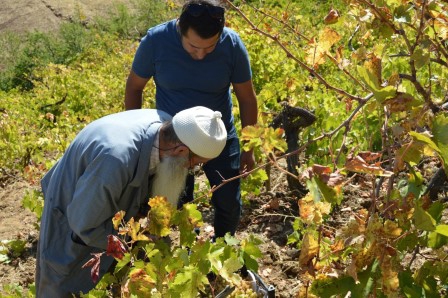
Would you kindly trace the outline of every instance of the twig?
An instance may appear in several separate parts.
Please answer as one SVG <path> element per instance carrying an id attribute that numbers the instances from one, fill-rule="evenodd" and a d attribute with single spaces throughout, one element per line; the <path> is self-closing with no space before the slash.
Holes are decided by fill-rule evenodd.
<path id="1" fill-rule="evenodd" d="M 263 214 L 262 214 L 254 216 L 256 218 L 260 217 L 277 216 L 288 218 L 297 218 L 297 216 L 288 215 L 276 213 L 265 213 Z"/>
<path id="2" fill-rule="evenodd" d="M 323 77 L 312 68 L 307 65 L 290 52 L 284 44 L 280 41 L 279 37 L 268 33 L 260 29 L 237 7 L 229 0 L 225 0 L 226 4 L 227 3 L 242 16 L 245 21 L 251 26 L 253 30 L 271 39 L 277 43 L 282 49 L 286 53 L 287 57 L 293 59 L 301 67 L 306 70 L 328 89 L 332 90 L 340 94 L 357 101 L 362 103 L 363 98 L 355 95 L 351 94 L 344 90 L 336 87 L 327 82 Z M 359 85 L 363 86 L 362 84 Z"/>
<path id="3" fill-rule="evenodd" d="M 275 191 L 275 190 L 280 184 L 277 182 L 282 179 L 284 175 L 283 171 L 279 176 L 275 182 L 276 184 L 275 183 L 274 187 L 272 187 L 271 191 Z"/>

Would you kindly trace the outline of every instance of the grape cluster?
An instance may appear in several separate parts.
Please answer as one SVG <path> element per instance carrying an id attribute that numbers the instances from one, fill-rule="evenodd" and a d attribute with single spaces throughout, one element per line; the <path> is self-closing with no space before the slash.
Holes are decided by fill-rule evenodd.
<path id="1" fill-rule="evenodd" d="M 231 298 L 259 298 L 260 296 L 254 291 L 250 282 L 247 282 L 243 281 L 238 287 L 235 287 L 234 291 L 227 297 Z"/>

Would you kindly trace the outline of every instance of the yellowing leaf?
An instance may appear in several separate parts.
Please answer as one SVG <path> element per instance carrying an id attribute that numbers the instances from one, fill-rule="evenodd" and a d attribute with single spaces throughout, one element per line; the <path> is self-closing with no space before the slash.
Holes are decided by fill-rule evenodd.
<path id="1" fill-rule="evenodd" d="M 327 202 L 315 202 L 312 196 L 309 192 L 305 197 L 299 200 L 298 205 L 299 203 L 300 216 L 306 224 L 312 224 L 310 223 L 318 224 L 322 224 L 324 216 L 329 214 L 331 210 L 331 204 Z"/>
<path id="2" fill-rule="evenodd" d="M 407 144 L 406 144 L 399 148 L 396 152 L 397 165 L 398 169 L 403 169 L 406 161 L 407 162 L 411 165 L 414 165 L 419 163 L 422 157 L 422 155 L 424 144 L 421 142 L 412 142 Z"/>
<path id="3" fill-rule="evenodd" d="M 399 228 L 398 224 L 392 221 L 388 220 L 386 220 L 384 224 L 384 232 L 386 236 L 392 238 L 396 238 L 400 236 L 402 232 L 402 230 L 403 229 Z"/>
<path id="4" fill-rule="evenodd" d="M 146 297 L 151 296 L 151 289 L 155 287 L 155 280 L 150 276 L 142 269 L 133 269 L 129 274 L 129 282 L 128 286 L 130 290 L 133 294 L 135 294 L 140 297 Z"/>
<path id="5" fill-rule="evenodd" d="M 369 59 L 364 62 L 364 66 L 367 71 L 373 75 L 372 77 L 375 81 L 375 86 L 380 86 L 382 82 L 382 70 L 381 59 L 376 56 L 372 53 L 369 58 Z"/>
<path id="6" fill-rule="evenodd" d="M 305 197 L 304 197 L 298 201 L 300 216 L 305 222 L 306 223 L 310 223 L 312 220 L 312 215 L 313 217 L 315 207 L 313 198 L 310 193 L 307 193 Z"/>
<path id="7" fill-rule="evenodd" d="M 112 219 L 113 225 L 115 230 L 118 230 L 119 226 L 121 223 L 125 215 L 125 211 L 120 211 L 116 213 Z"/>
<path id="8" fill-rule="evenodd" d="M 309 47 L 307 51 L 307 55 L 306 60 L 308 64 L 315 68 L 319 65 L 325 63 L 325 58 L 329 51 L 331 47 L 341 39 L 341 36 L 334 30 L 326 26 L 323 31 L 322 30 L 320 34 L 318 43 L 315 39 L 311 39 L 309 43 Z"/>
<path id="9" fill-rule="evenodd" d="M 325 27 L 323 31 L 320 33 L 319 40 L 320 47 L 326 52 L 336 43 L 341 39 L 341 36 L 334 30 L 328 27 Z"/>
<path id="10" fill-rule="evenodd" d="M 260 147 L 262 144 L 262 139 L 261 139 L 263 132 L 263 128 L 258 126 L 245 126 L 241 131 L 241 140 L 245 142 L 247 145 L 247 149 L 255 147 Z"/>
<path id="11" fill-rule="evenodd" d="M 133 217 L 128 222 L 127 224 L 129 228 L 128 233 L 128 234 L 134 242 L 135 241 L 146 241 L 150 239 L 142 233 L 144 232 L 142 230 L 141 232 L 141 227 L 139 222 L 135 222 Z"/>
<path id="12" fill-rule="evenodd" d="M 170 229 L 171 218 L 173 214 L 174 210 L 173 206 L 169 203 L 165 197 L 156 197 L 149 200 L 149 204 L 151 208 L 148 216 L 150 221 L 148 229 L 151 234 L 163 237 L 169 235 Z"/>
<path id="13" fill-rule="evenodd" d="M 391 86 L 397 86 L 400 82 L 400 77 L 398 73 L 395 72 L 393 73 L 392 74 L 387 81 L 388 81 L 388 85 Z"/>
<path id="14" fill-rule="evenodd" d="M 397 92 L 395 96 L 384 101 L 383 104 L 388 106 L 389 111 L 392 113 L 401 112 L 409 110 L 411 104 L 414 99 L 415 98 L 411 95 L 406 93 Z"/>
<path id="15" fill-rule="evenodd" d="M 285 152 L 287 148 L 286 142 L 283 138 L 284 130 L 280 128 L 274 129 L 271 127 L 266 128 L 258 126 L 246 126 L 241 132 L 241 140 L 245 142 L 243 149 L 247 150 L 248 149 L 256 147 L 260 147 L 267 155 L 275 150 Z"/>
<path id="16" fill-rule="evenodd" d="M 310 233 L 306 233 L 303 238 L 302 243 L 301 250 L 299 258 L 299 265 L 302 266 L 307 266 L 310 260 L 311 261 L 315 256 L 316 258 L 319 248 L 318 244 L 317 239 L 315 239 Z"/>
<path id="17" fill-rule="evenodd" d="M 391 257 L 387 256 L 385 256 L 382 260 L 380 267 L 381 267 L 382 281 L 382 288 L 387 297 L 397 297 L 397 293 L 399 289 L 400 284 L 399 286 L 398 272 L 394 269 L 392 265 L 392 261 Z"/>
<path id="18" fill-rule="evenodd" d="M 173 217 L 171 221 L 173 224 L 178 225 L 180 233 L 179 238 L 180 244 L 188 246 L 192 244 L 197 236 L 195 232 L 194 233 L 194 229 L 203 225 L 202 218 L 202 214 L 197 209 L 197 204 L 185 204 L 182 209 L 175 212 Z"/>
<path id="19" fill-rule="evenodd" d="M 429 135 L 421 133 L 415 132 L 416 131 L 412 131 L 408 133 L 416 140 L 424 143 L 430 147 L 432 149 L 440 153 L 441 151 L 438 146 L 434 142 Z M 447 135 L 448 137 L 448 134 Z M 447 140 L 448 142 L 448 139 Z"/>

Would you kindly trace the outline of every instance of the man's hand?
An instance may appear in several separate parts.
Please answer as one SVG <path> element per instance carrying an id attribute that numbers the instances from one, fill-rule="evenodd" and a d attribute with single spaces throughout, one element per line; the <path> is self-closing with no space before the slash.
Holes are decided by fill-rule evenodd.
<path id="1" fill-rule="evenodd" d="M 241 152 L 240 163 L 240 174 L 242 174 L 251 171 L 255 166 L 255 160 L 253 152 L 253 150 L 249 150 L 251 151 L 243 151 Z"/>

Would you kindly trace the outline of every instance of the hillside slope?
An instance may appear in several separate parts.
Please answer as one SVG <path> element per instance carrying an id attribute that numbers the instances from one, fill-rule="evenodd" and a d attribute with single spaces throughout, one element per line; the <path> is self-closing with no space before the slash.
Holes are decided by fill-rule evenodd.
<path id="1" fill-rule="evenodd" d="M 103 16 L 107 14 L 113 6 L 114 3 L 123 3 L 131 7 L 130 0 L 2 0 L 2 5 L 0 5 L 0 32 L 7 31 L 11 31 L 17 33 L 27 32 L 37 30 L 37 31 L 48 32 L 56 30 L 62 22 L 81 16 L 82 19 L 87 21 L 96 16 Z"/>

